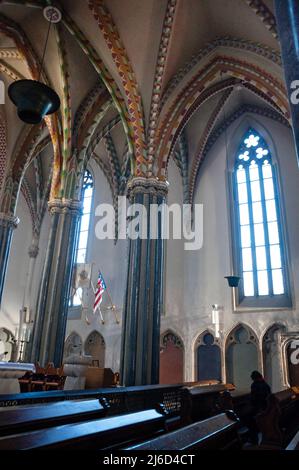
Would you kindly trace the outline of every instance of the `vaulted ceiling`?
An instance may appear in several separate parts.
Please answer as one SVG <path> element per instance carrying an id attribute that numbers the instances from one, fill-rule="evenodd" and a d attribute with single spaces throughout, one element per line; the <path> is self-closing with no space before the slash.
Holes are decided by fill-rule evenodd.
<path id="1" fill-rule="evenodd" d="M 26 170 L 24 184 L 35 200 L 37 191 L 33 173 L 40 164 L 30 163 L 32 159 L 42 160 L 42 165 L 48 173 L 53 162 L 51 197 L 78 197 L 78 176 L 89 158 L 94 158 L 107 177 L 114 197 L 124 191 L 126 182 L 130 175 L 150 177 L 167 178 L 167 164 L 171 156 L 177 164 L 183 177 L 185 202 L 192 201 L 198 175 L 203 159 L 228 120 L 247 112 L 267 115 L 289 126 L 289 116 L 272 0 L 62 0 L 54 3 L 62 12 L 62 21 L 51 28 L 42 78 L 54 87 L 62 101 L 60 113 L 46 121 L 38 130 L 22 123 L 8 97 L 1 107 L 0 138 L 0 181 L 3 193 L 7 178 L 12 178 L 16 187 Z M 0 76 L 6 87 L 15 80 L 22 78 L 37 78 L 48 26 L 42 8 L 52 3 L 46 0 L 4 1 L 0 5 Z M 3 209 L 13 211 L 13 202 Z M 43 175 L 44 185 L 49 180 Z"/>

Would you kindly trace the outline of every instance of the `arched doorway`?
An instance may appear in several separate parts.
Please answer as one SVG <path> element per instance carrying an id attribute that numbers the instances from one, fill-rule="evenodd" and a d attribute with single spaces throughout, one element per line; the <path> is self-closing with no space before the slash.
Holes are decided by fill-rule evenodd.
<path id="1" fill-rule="evenodd" d="M 92 356 L 93 361 L 98 361 L 96 362 L 95 362 L 98 367 L 103 368 L 105 367 L 105 348 L 106 350 L 104 338 L 102 336 L 98 331 L 94 331 L 90 333 L 85 342 L 84 351 L 86 355 Z"/>
<path id="2" fill-rule="evenodd" d="M 160 362 L 160 384 L 169 384 L 182 383 L 184 380 L 184 346 L 182 341 L 177 335 L 170 331 L 166 331 L 161 337 Z"/>
<path id="3" fill-rule="evenodd" d="M 286 347 L 286 351 L 288 371 L 288 381 L 290 386 L 299 386 L 299 338 L 294 339 L 294 340 L 289 341 Z"/>
<path id="4" fill-rule="evenodd" d="M 251 380 L 250 376 L 252 371 L 259 369 L 258 353 L 257 346 L 258 342 L 256 336 L 252 330 L 247 326 L 240 324 L 234 328 L 228 337 L 226 345 L 226 368 L 227 382 L 234 384 L 238 390 L 249 390 L 251 385 Z"/>
<path id="5" fill-rule="evenodd" d="M 221 353 L 219 345 L 213 334 L 208 331 L 204 331 L 199 337 L 196 343 L 196 365 L 197 379 L 198 381 L 209 380 L 215 380 L 221 382 Z"/>
<path id="6" fill-rule="evenodd" d="M 273 393 L 275 393 L 283 389 L 284 385 L 283 376 L 282 366 L 281 345 L 281 335 L 285 330 L 285 326 L 278 324 L 274 324 L 269 328 L 264 335 L 263 340 L 263 355 L 264 375 L 265 379 L 270 386 Z"/>
<path id="7" fill-rule="evenodd" d="M 6 362 L 11 361 L 15 361 L 16 359 L 16 355 L 17 351 L 16 347 L 16 343 L 14 335 L 7 329 L 3 327 L 4 328 L 0 328 L 0 361 Z"/>
<path id="8" fill-rule="evenodd" d="M 83 355 L 82 354 L 83 350 L 82 340 L 79 334 L 75 332 L 72 332 L 68 337 L 65 342 L 64 353 L 64 359 L 74 355 L 79 356 Z"/>

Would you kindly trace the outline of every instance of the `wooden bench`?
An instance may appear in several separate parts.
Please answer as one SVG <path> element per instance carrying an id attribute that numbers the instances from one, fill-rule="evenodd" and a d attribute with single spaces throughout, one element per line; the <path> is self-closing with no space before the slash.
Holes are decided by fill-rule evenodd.
<path id="1" fill-rule="evenodd" d="M 15 435 L 0 437 L 0 450 L 28 450 L 51 449 L 76 450 L 82 450 L 91 449 L 95 450 L 110 449 L 116 449 L 134 442 L 140 442 L 153 436 L 165 431 L 165 422 L 166 416 L 161 412 L 154 409 L 144 411 L 105 418 L 95 420 L 86 422 L 69 424 L 60 426 L 56 426 L 31 432 L 26 432 Z"/>
<path id="2" fill-rule="evenodd" d="M 202 421 L 190 425 L 137 445 L 129 446 L 125 450 L 139 451 L 142 450 L 171 450 L 194 451 L 204 449 L 222 450 L 227 449 L 238 449 L 241 447 L 237 432 L 239 421 L 233 412 L 223 413 Z"/>
<path id="3" fill-rule="evenodd" d="M 185 387 L 182 391 L 182 396 L 181 419 L 183 424 L 190 424 L 209 417 L 219 413 L 217 405 L 222 393 L 227 391 L 225 384 L 216 384 L 218 385 Z"/>
<path id="4" fill-rule="evenodd" d="M 9 408 L 4 408 L 0 409 L 0 436 L 1 436 L 44 428 L 67 423 L 77 422 L 99 418 L 105 415 L 108 406 L 103 400 L 102 404 L 99 400 L 93 399 L 91 400 L 81 400 L 67 401 L 26 406 L 21 406 Z"/>

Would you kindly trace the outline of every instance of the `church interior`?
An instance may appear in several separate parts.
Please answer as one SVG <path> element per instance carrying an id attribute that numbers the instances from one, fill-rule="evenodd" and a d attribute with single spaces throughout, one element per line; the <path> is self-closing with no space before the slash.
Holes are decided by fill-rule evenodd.
<path id="1" fill-rule="evenodd" d="M 43 449 L 120 449 L 129 452 L 191 449 L 299 450 L 299 166 L 299 3 L 295 0 L 3 0 L 0 7 L 0 450 Z M 165 207 L 155 224 L 153 208 Z M 191 221 L 184 232 L 186 213 Z"/>

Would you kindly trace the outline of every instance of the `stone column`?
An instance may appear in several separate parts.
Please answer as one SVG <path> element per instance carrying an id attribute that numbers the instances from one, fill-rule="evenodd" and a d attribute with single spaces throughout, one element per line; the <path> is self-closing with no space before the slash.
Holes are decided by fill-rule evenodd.
<path id="1" fill-rule="evenodd" d="M 10 248 L 13 231 L 17 226 L 20 221 L 16 216 L 0 213 L 0 306 L 1 304 L 4 284 L 7 267 Z"/>
<path id="2" fill-rule="evenodd" d="M 47 250 L 44 265 L 38 299 L 32 338 L 30 346 L 31 354 L 31 361 L 35 362 L 38 361 L 44 365 L 52 361 L 56 367 L 60 366 L 62 362 L 70 290 L 78 228 L 78 223 L 81 211 L 81 203 L 69 200 L 54 200 L 49 203 L 49 208 L 51 216 L 51 225 Z"/>
<path id="3" fill-rule="evenodd" d="M 155 179 L 135 178 L 129 183 L 128 193 L 131 204 L 142 204 L 148 213 L 140 222 L 140 228 L 144 238 L 129 239 L 129 252 L 127 284 L 123 324 L 121 358 L 121 383 L 126 386 L 152 384 L 159 383 L 159 360 L 160 348 L 159 344 L 160 332 L 160 317 L 163 306 L 164 243 L 162 236 L 163 215 L 155 228 L 151 216 L 154 210 L 152 204 L 159 205 L 165 202 L 167 193 L 167 183 Z M 156 239 L 150 239 L 151 230 L 156 233 Z"/>
<path id="4" fill-rule="evenodd" d="M 298 163 L 299 161 L 299 93 L 295 91 L 299 89 L 299 4 L 298 0 L 275 0 L 276 18 L 280 42 L 282 55 L 285 79 L 290 105 L 294 136 Z"/>

